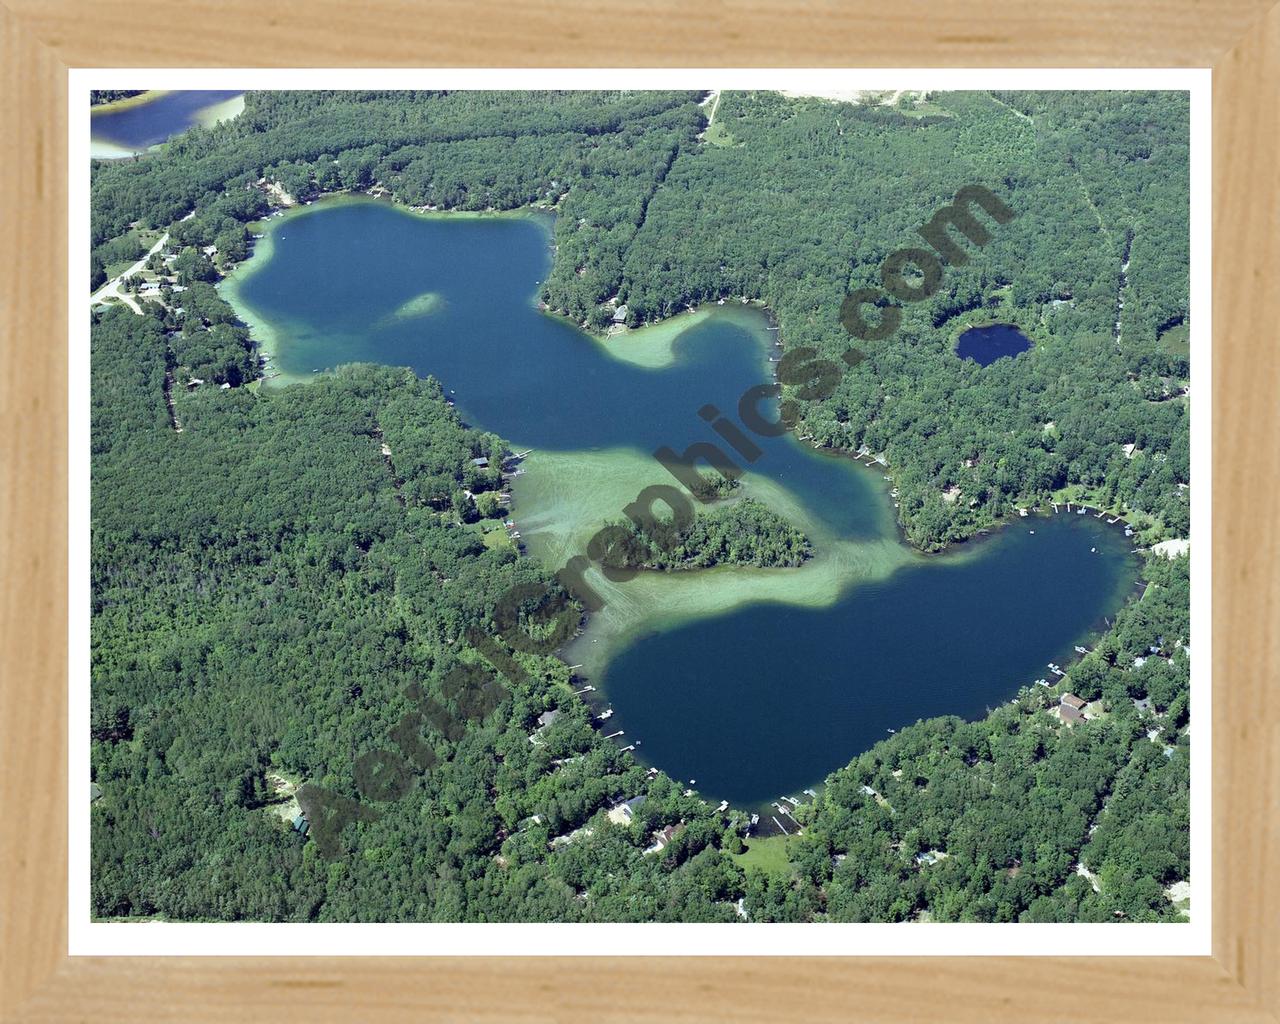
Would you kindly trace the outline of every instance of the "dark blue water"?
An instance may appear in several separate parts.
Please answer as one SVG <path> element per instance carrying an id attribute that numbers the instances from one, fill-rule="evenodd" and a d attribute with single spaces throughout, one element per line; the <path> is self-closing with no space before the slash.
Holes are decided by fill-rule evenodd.
<path id="1" fill-rule="evenodd" d="M 1015 326 L 1004 324 L 997 324 L 971 328 L 960 334 L 955 351 L 959 357 L 973 359 L 982 366 L 987 366 L 1001 358 L 1015 356 L 1031 348 L 1031 343 Z"/>
<path id="2" fill-rule="evenodd" d="M 604 686 L 630 736 L 643 738 L 643 756 L 680 780 L 695 779 L 700 792 L 746 805 L 799 793 L 896 730 L 921 718 L 943 715 L 978 717 L 1039 677 L 1051 677 L 1046 663 L 1072 660 L 1072 648 L 1105 614 L 1112 615 L 1132 585 L 1134 560 L 1121 533 L 1088 516 L 1062 515 L 1021 519 L 980 546 L 980 556 L 971 560 L 925 559 L 881 581 L 858 585 L 830 608 L 759 605 L 646 636 L 619 654 L 608 667 Z"/>
<path id="3" fill-rule="evenodd" d="M 929 715 L 977 716 L 1045 673 L 1132 591 L 1135 561 L 1121 533 L 1086 515 L 1022 519 L 979 544 L 971 557 L 919 558 L 880 581 L 858 583 L 827 609 L 760 604 L 654 633 L 619 652 L 599 682 L 618 713 L 611 723 L 644 742 L 638 754 L 680 779 L 694 779 L 703 794 L 750 805 L 813 785 L 893 730 Z M 628 446 L 645 452 L 717 438 L 696 413 L 707 402 L 732 412 L 744 390 L 771 379 L 764 319 L 752 310 L 721 311 L 678 336 L 674 364 L 649 370 L 615 359 L 603 344 L 535 308 L 535 294 L 551 265 L 549 223 L 528 218 L 421 218 L 373 201 L 325 204 L 274 223 L 271 259 L 257 262 L 231 290 L 274 330 L 274 361 L 283 371 L 300 374 L 357 360 L 408 366 L 442 380 L 468 421 L 528 447 L 566 451 Z M 895 536 L 889 500 L 876 474 L 816 453 L 790 437 L 756 440 L 764 452 L 751 470 L 779 481 L 840 539 L 881 540 Z M 430 291 L 441 298 L 426 316 L 396 317 L 405 303 Z M 654 483 L 670 481 L 655 461 Z"/>
<path id="4" fill-rule="evenodd" d="M 551 265 L 549 219 L 414 217 L 379 201 L 337 203 L 287 219 L 272 230 L 273 257 L 238 284 L 238 297 L 271 322 L 276 338 L 275 364 L 285 372 L 301 374 L 358 360 L 410 366 L 421 375 L 434 375 L 451 391 L 467 420 L 525 447 L 566 452 L 630 446 L 648 454 L 665 445 L 681 453 L 694 442 L 711 441 L 730 452 L 697 413 L 707 402 L 734 416 L 743 392 L 770 379 L 765 319 L 758 311 L 741 308 L 712 316 L 676 339 L 674 365 L 651 370 L 611 357 L 602 345 L 562 320 L 537 311 L 534 298 Z M 753 438 L 763 453 L 751 469 L 785 485 L 845 537 L 878 537 L 887 525 L 886 507 L 874 477 L 850 463 L 821 456 L 791 437 Z M 433 313 L 404 319 L 393 316 L 405 303 L 427 291 L 444 297 Z M 665 470 L 655 462 L 654 484 L 671 482 Z M 766 401 L 759 408 L 769 419 L 776 418 L 776 402 Z"/>
<path id="5" fill-rule="evenodd" d="M 113 110 L 95 111 L 91 117 L 91 130 L 94 137 L 134 151 L 142 151 L 188 129 L 197 122 L 200 112 L 213 105 L 240 95 L 243 90 L 201 91 L 173 91 L 148 102 Z"/>

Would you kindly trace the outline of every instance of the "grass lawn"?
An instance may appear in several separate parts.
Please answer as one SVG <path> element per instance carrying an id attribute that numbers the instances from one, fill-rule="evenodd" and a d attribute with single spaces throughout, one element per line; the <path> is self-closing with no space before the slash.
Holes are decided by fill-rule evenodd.
<path id="1" fill-rule="evenodd" d="M 896 106 L 891 109 L 907 117 L 920 118 L 928 116 L 955 117 L 951 111 L 930 101 L 916 101 L 912 107 L 906 107 Z"/>
<path id="2" fill-rule="evenodd" d="M 782 873 L 791 870 L 791 863 L 787 854 L 789 837 L 781 835 L 764 838 L 753 838 L 746 841 L 747 850 L 740 854 L 731 855 L 738 865 L 745 869 L 755 868 L 768 873 Z"/>
<path id="3" fill-rule="evenodd" d="M 132 228 L 126 232 L 121 237 L 128 239 L 137 247 L 137 254 L 131 258 L 107 264 L 105 268 L 108 280 L 112 280 L 131 266 L 148 251 L 160 237 L 162 232 L 155 229 Z"/>
<path id="4" fill-rule="evenodd" d="M 705 140 L 708 144 L 720 147 L 730 147 L 736 145 L 736 141 L 720 122 L 715 122 L 705 131 Z"/>
<path id="5" fill-rule="evenodd" d="M 500 550 L 504 548 L 515 550 L 515 543 L 504 528 L 499 524 L 496 529 L 487 530 L 482 537 L 487 549 Z"/>
<path id="6" fill-rule="evenodd" d="M 1162 351 L 1176 358 L 1189 358 L 1190 352 L 1190 334 L 1189 325 L 1184 323 L 1174 326 L 1160 336 L 1157 342 L 1157 347 Z"/>

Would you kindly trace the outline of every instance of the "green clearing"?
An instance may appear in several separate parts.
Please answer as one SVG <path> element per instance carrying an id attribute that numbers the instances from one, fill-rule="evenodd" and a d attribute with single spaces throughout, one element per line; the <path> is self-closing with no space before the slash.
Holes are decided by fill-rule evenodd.
<path id="1" fill-rule="evenodd" d="M 1180 358 L 1190 358 L 1190 329 L 1188 324 L 1183 323 L 1174 326 L 1159 336 L 1157 343 L 1158 349 L 1172 356 Z"/>
<path id="2" fill-rule="evenodd" d="M 483 533 L 483 540 L 485 547 L 491 550 L 502 550 L 507 549 L 516 550 L 516 545 L 505 529 L 500 525 L 495 529 L 490 529 Z"/>
<path id="3" fill-rule="evenodd" d="M 793 869 L 789 854 L 790 837 L 781 835 L 762 838 L 752 838 L 746 841 L 747 848 L 744 853 L 731 855 L 733 860 L 744 870 L 755 869 L 768 873 L 785 873 Z"/>
<path id="4" fill-rule="evenodd" d="M 951 118 L 955 116 L 951 111 L 929 100 L 916 100 L 908 105 L 897 105 L 892 108 L 906 117 L 919 118 L 934 116 Z"/>
<path id="5" fill-rule="evenodd" d="M 723 123 L 717 122 L 712 124 L 706 129 L 704 137 L 706 142 L 710 145 L 725 148 L 734 146 L 738 144 L 729 131 L 724 127 Z"/>

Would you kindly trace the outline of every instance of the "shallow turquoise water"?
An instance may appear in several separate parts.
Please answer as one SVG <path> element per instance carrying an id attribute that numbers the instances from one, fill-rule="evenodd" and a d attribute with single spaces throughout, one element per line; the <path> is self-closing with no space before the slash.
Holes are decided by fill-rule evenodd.
<path id="1" fill-rule="evenodd" d="M 647 604 L 637 615 L 649 627 L 619 637 L 595 683 L 617 711 L 609 726 L 642 743 L 635 754 L 713 797 L 748 806 L 810 786 L 896 728 L 939 713 L 978 716 L 1042 674 L 1119 607 L 1134 586 L 1136 560 L 1122 534 L 1087 515 L 1024 519 L 951 555 L 927 558 L 901 549 L 868 561 L 881 570 L 850 574 L 832 603 L 808 602 L 790 586 L 784 603 L 756 601 L 721 614 L 664 615 L 664 584 L 634 585 Z M 518 447 L 557 452 L 676 449 L 718 437 L 697 413 L 708 404 L 732 415 L 743 392 L 771 379 L 771 334 L 758 311 L 726 306 L 678 335 L 670 364 L 650 369 L 611 355 L 626 339 L 601 342 L 536 309 L 535 295 L 551 264 L 549 221 L 529 217 L 419 217 L 373 201 L 325 203 L 272 223 L 268 251 L 237 273 L 228 294 L 256 323 L 269 325 L 274 366 L 297 378 L 353 360 L 405 365 L 439 378 L 469 422 L 507 437 Z M 761 450 L 750 474 L 785 490 L 803 512 L 804 526 L 818 544 L 818 557 L 802 574 L 858 563 L 831 552 L 894 543 L 891 503 L 879 474 L 814 452 L 791 437 L 750 437 Z M 734 571 L 705 576 L 707 587 L 734 587 Z M 673 482 L 656 460 L 647 483 Z M 520 505 L 517 518 L 536 523 L 540 509 Z M 592 502 L 588 481 L 580 500 Z"/>
<path id="2" fill-rule="evenodd" d="M 180 90 L 170 92 L 144 103 L 94 112 L 90 118 L 93 139 L 104 141 L 128 151 L 140 152 L 186 130 L 199 121 L 201 112 L 214 105 L 239 95 L 241 91 Z"/>

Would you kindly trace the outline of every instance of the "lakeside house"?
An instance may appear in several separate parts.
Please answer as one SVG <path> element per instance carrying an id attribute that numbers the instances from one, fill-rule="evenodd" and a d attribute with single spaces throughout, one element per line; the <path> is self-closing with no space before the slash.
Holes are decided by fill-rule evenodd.
<path id="1" fill-rule="evenodd" d="M 470 461 L 472 465 L 478 468 L 488 468 L 489 464 L 488 458 L 482 457 L 478 458 L 475 458 Z"/>
<path id="2" fill-rule="evenodd" d="M 622 826 L 630 825 L 638 808 L 643 805 L 647 796 L 641 795 L 614 805 L 607 813 L 607 818 L 611 823 Z"/>
<path id="3" fill-rule="evenodd" d="M 628 306 L 624 304 L 617 308 L 612 318 L 612 323 L 621 325 L 625 323 L 628 313 Z"/>
<path id="4" fill-rule="evenodd" d="M 588 838 L 594 835 L 594 829 L 588 826 L 583 826 L 569 833 L 558 836 L 550 840 L 548 845 L 550 849 L 554 850 L 571 844 L 580 838 L 584 837 Z"/>
<path id="5" fill-rule="evenodd" d="M 1059 718 L 1066 725 L 1074 725 L 1086 721 L 1084 714 L 1079 710 L 1069 705 L 1064 704 L 1060 704 L 1056 710 Z"/>
<path id="6" fill-rule="evenodd" d="M 1065 692 L 1060 699 L 1060 703 L 1073 708 L 1078 711 L 1083 711 L 1088 702 L 1069 692 Z"/>
<path id="7" fill-rule="evenodd" d="M 654 843 L 643 851 L 646 854 L 660 852 L 667 846 L 680 831 L 683 825 L 669 825 L 653 833 Z"/>
<path id="8" fill-rule="evenodd" d="M 529 736 L 529 742 L 536 745 L 541 742 L 540 734 L 554 722 L 561 712 L 557 709 L 551 709 L 540 714 L 536 720 L 537 726 L 534 731 Z"/>

